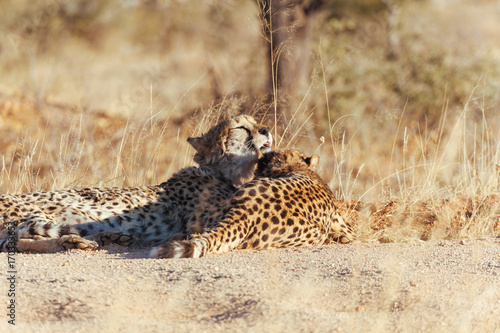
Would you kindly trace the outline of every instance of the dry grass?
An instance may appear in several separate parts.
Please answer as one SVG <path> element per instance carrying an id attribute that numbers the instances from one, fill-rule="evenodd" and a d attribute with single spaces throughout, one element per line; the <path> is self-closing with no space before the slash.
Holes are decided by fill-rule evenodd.
<path id="1" fill-rule="evenodd" d="M 265 79 L 265 43 L 260 35 L 256 5 L 249 1 L 234 0 L 216 4 L 207 2 L 166 4 L 161 2 L 129 7 L 118 5 L 113 1 L 91 2 L 44 0 L 31 7 L 27 0 L 2 4 L 1 27 L 6 33 L 0 38 L 0 119 L 2 164 L 0 187 L 1 192 L 17 192 L 62 189 L 84 186 L 133 186 L 163 182 L 175 171 L 192 163 L 192 151 L 186 142 L 188 136 L 200 134 L 227 114 L 250 113 L 270 124 L 274 123 L 273 106 L 259 101 Z M 320 17 L 316 20 L 313 73 L 311 82 L 304 88 L 294 118 L 287 128 L 275 128 L 277 147 L 294 147 L 321 157 L 319 172 L 335 191 L 344 213 L 357 222 L 359 238 L 364 241 L 397 242 L 401 241 L 500 236 L 498 201 L 500 117 L 498 113 L 500 77 L 497 63 L 499 56 L 495 3 L 488 1 L 472 4 L 457 2 L 453 7 L 430 1 L 405 3 L 397 12 L 352 13 L 348 7 L 340 18 Z M 341 7 L 343 1 L 331 2 Z"/>

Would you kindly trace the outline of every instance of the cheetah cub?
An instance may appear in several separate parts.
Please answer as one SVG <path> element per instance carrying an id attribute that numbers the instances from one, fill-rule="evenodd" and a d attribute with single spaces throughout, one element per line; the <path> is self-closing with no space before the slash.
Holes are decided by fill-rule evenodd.
<path id="1" fill-rule="evenodd" d="M 192 235 L 190 240 L 174 240 L 158 246 L 151 251 L 150 256 L 156 258 L 197 258 L 208 254 L 225 252 L 235 249 L 252 249 L 257 250 L 271 248 L 314 246 L 322 245 L 330 240 L 346 243 L 354 239 L 353 229 L 349 223 L 342 218 L 338 211 L 333 193 L 316 172 L 313 171 L 319 160 L 317 155 L 306 157 L 298 152 L 290 150 L 268 152 L 259 160 L 255 178 L 241 187 L 226 201 L 206 217 L 206 232 Z"/>

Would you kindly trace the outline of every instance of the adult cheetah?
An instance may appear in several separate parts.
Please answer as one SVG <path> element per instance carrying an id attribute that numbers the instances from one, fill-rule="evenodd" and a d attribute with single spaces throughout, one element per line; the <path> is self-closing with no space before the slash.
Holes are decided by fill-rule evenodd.
<path id="1" fill-rule="evenodd" d="M 200 167 L 188 167 L 178 172 L 165 182 L 158 185 L 129 188 L 90 188 L 75 190 L 29 193 L 18 195 L 0 194 L 0 248 L 4 251 L 14 251 L 53 252 L 71 248 L 94 249 L 100 244 L 115 242 L 127 245 L 132 242 L 148 247 L 169 240 L 176 234 L 184 234 L 194 231 L 200 231 L 200 225 L 196 223 L 209 206 L 225 200 L 242 184 L 253 176 L 259 155 L 271 149 L 272 137 L 267 126 L 258 124 L 251 116 L 243 115 L 226 119 L 200 137 L 187 139 L 195 150 L 194 160 Z"/>
<path id="2" fill-rule="evenodd" d="M 347 243 L 354 238 L 353 230 L 350 224 L 342 218 L 338 211 L 333 193 L 314 170 L 320 158 L 316 155 L 306 157 L 298 152 L 290 150 L 267 152 L 259 160 L 254 179 L 244 185 L 220 206 L 219 212 L 213 211 L 206 221 L 207 227 L 205 233 L 192 235 L 190 240 L 173 240 L 155 247 L 149 255 L 156 258 L 174 258 L 201 257 L 211 253 L 227 252 L 233 249 L 266 249 L 270 247 L 296 247 L 321 245 L 331 240 Z"/>

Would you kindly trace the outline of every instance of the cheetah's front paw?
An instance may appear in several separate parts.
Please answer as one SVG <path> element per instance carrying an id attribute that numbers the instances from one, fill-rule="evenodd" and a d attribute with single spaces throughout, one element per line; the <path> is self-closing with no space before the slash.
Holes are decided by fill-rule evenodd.
<path id="1" fill-rule="evenodd" d="M 96 242 L 101 246 L 112 244 L 116 244 L 127 247 L 136 242 L 138 239 L 130 235 L 115 231 L 105 231 L 85 238 Z"/>
<path id="2" fill-rule="evenodd" d="M 58 239 L 58 241 L 59 245 L 66 250 L 70 249 L 93 250 L 97 249 L 99 247 L 98 246 L 97 242 L 83 238 L 77 235 L 65 235 Z"/>

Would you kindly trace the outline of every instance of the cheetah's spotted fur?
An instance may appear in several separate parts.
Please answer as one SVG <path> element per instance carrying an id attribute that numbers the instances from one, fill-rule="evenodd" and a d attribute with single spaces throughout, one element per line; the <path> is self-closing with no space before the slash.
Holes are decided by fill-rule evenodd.
<path id="1" fill-rule="evenodd" d="M 354 237 L 352 226 L 342 218 L 338 211 L 335 198 L 331 190 L 313 170 L 319 160 L 319 156 L 306 157 L 297 151 L 285 150 L 266 153 L 259 161 L 255 178 L 244 185 L 207 218 L 207 230 L 201 234 L 195 234 L 188 240 L 172 240 L 153 249 L 150 255 L 157 258 L 172 258 L 201 257 L 211 253 L 225 252 L 235 249 L 265 249 L 271 247 L 296 247 L 322 245 L 332 239 L 344 243 L 351 241 Z"/>
<path id="2" fill-rule="evenodd" d="M 52 252 L 70 248 L 95 249 L 100 243 L 115 242 L 127 245 L 133 242 L 146 246 L 157 244 L 169 240 L 176 234 L 184 234 L 196 231 L 202 231 L 203 225 L 198 223 L 207 205 L 213 205 L 224 200 L 236 191 L 237 187 L 253 176 L 258 157 L 270 149 L 272 138 L 267 127 L 256 123 L 252 116 L 237 116 L 223 121 L 201 137 L 187 139 L 196 151 L 194 159 L 200 167 L 188 167 L 176 173 L 167 181 L 159 185 L 130 188 L 90 188 L 75 190 L 30 193 L 18 195 L 0 194 L 0 248 L 4 251 L 13 250 L 43 252 Z"/>

